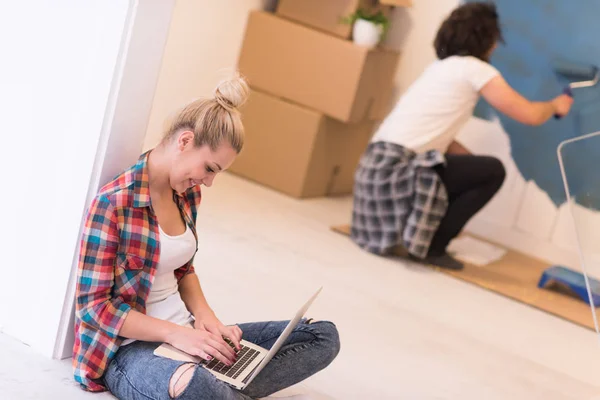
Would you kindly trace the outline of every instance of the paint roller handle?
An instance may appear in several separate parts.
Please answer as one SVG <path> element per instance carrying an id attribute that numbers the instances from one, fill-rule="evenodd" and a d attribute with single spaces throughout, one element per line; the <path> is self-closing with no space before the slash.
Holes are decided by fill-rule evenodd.
<path id="1" fill-rule="evenodd" d="M 572 98 L 573 98 L 573 94 L 571 88 L 567 86 L 563 91 L 563 94 L 568 96 Z M 554 118 L 557 119 L 561 119 L 562 117 L 562 115 L 556 114 L 554 114 Z"/>

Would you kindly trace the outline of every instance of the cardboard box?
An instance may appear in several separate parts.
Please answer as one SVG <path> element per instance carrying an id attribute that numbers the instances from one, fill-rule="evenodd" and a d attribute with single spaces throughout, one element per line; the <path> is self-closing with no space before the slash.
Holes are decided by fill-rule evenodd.
<path id="1" fill-rule="evenodd" d="M 253 90 L 247 104 L 241 109 L 246 133 L 244 149 L 229 170 L 234 173 L 252 180 L 292 196 L 300 198 L 347 194 L 352 192 L 355 169 L 372 136 L 374 123 L 345 124 L 327 117 L 320 113 L 258 91 Z"/>
<path id="2" fill-rule="evenodd" d="M 345 39 L 349 39 L 352 34 L 352 25 L 342 23 L 341 20 L 351 15 L 360 9 L 375 13 L 381 11 L 390 18 L 392 6 L 382 6 L 378 0 L 279 0 L 277 10 L 277 14 L 283 17 L 339 37 Z"/>
<path id="3" fill-rule="evenodd" d="M 414 4 L 412 0 L 379 0 L 380 3 L 384 5 L 396 6 L 405 7 L 410 7 Z"/>
<path id="4" fill-rule="evenodd" d="M 369 50 L 344 40 L 309 28 L 265 12 L 257 12 L 250 13 L 245 37 L 239 60 L 239 68 L 253 87 L 265 92 L 291 101 L 323 113 L 328 116 L 344 122 L 358 122 L 383 119 L 389 111 L 395 71 L 399 56 L 397 52 L 386 50 Z"/>

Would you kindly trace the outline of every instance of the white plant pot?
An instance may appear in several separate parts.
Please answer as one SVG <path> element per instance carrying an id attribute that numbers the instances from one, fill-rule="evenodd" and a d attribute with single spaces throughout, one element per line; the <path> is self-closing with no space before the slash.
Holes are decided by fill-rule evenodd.
<path id="1" fill-rule="evenodd" d="M 358 45 L 366 47 L 371 48 L 375 47 L 380 41 L 382 36 L 383 30 L 383 26 L 372 22 L 361 19 L 355 21 L 353 28 L 353 42 Z"/>

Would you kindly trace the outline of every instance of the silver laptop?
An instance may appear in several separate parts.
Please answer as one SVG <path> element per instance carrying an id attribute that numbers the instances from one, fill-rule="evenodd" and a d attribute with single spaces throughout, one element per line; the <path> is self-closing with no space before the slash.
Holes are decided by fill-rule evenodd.
<path id="1" fill-rule="evenodd" d="M 238 358 L 236 362 L 230 367 L 215 359 L 209 362 L 198 357 L 190 355 L 168 344 L 163 344 L 154 351 L 155 355 L 181 361 L 197 363 L 201 365 L 208 370 L 219 379 L 240 390 L 245 389 L 275 355 L 309 308 L 321 291 L 322 286 L 300 309 L 290 321 L 275 343 L 269 351 L 250 342 L 243 340 L 240 343 L 241 350 L 237 354 Z"/>

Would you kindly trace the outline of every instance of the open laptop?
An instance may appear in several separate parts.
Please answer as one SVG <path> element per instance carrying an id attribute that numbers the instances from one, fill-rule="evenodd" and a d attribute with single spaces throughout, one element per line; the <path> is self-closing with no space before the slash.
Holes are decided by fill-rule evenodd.
<path id="1" fill-rule="evenodd" d="M 168 344 L 163 344 L 154 351 L 155 355 L 181 361 L 197 363 L 201 365 L 208 370 L 219 379 L 239 390 L 245 389 L 275 355 L 309 308 L 321 291 L 322 286 L 300 309 L 290 321 L 270 350 L 268 350 L 244 340 L 240 341 L 241 350 L 238 353 L 238 360 L 230 367 L 215 359 L 209 362 L 199 357 L 190 355 Z"/>

